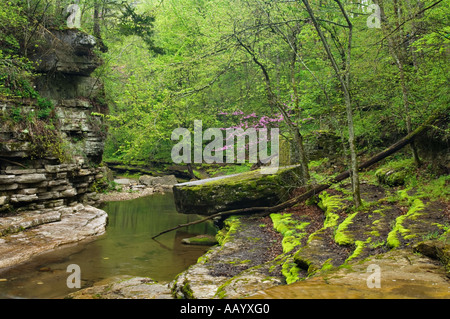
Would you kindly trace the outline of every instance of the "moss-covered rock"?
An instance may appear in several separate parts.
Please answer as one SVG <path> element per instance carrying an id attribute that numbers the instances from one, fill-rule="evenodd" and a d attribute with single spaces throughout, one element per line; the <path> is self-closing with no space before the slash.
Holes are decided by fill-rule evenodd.
<path id="1" fill-rule="evenodd" d="M 261 220 L 256 218 L 230 216 L 224 223 L 224 227 L 216 237 L 220 245 L 213 247 L 193 265 L 179 275 L 170 285 L 175 298 L 203 299 L 218 298 L 234 298 L 243 297 L 260 289 L 284 283 L 284 278 L 276 266 L 277 262 L 271 263 L 273 259 L 271 252 L 273 248 L 278 248 L 279 243 L 273 241 L 272 233 L 268 231 L 265 227 L 261 227 Z"/>
<path id="2" fill-rule="evenodd" d="M 404 170 L 399 170 L 397 171 L 392 169 L 386 168 L 382 168 L 376 171 L 376 178 L 377 176 L 379 182 L 383 184 L 385 184 L 389 186 L 397 186 L 402 185 L 405 183 L 405 179 L 407 175 L 406 171 Z"/>
<path id="3" fill-rule="evenodd" d="M 211 215 L 220 211 L 251 207 L 257 207 L 272 206 L 288 198 L 290 190 L 299 185 L 300 168 L 297 165 L 292 167 L 280 168 L 276 174 L 267 175 L 263 174 L 258 170 L 226 176 L 179 184 L 175 185 L 173 190 L 177 210 L 181 213 L 190 214 Z"/>
<path id="4" fill-rule="evenodd" d="M 414 165 L 412 159 L 407 159 L 395 162 L 391 162 L 380 168 L 374 173 L 380 183 L 393 187 L 403 185 L 405 184 L 406 180 L 413 170 Z"/>
<path id="5" fill-rule="evenodd" d="M 182 243 L 190 245 L 196 245 L 211 246 L 217 244 L 217 241 L 215 237 L 214 236 L 206 235 L 200 235 L 189 238 L 184 238 L 182 241 Z"/>
<path id="6" fill-rule="evenodd" d="M 445 214 L 445 204 L 435 201 L 426 203 L 420 199 L 411 197 L 409 200 L 411 202 L 407 213 L 396 218 L 394 226 L 388 236 L 387 241 L 388 245 L 393 248 L 415 244 L 424 240 L 431 239 L 439 239 L 444 240 L 448 239 L 449 230 L 448 220 Z"/>

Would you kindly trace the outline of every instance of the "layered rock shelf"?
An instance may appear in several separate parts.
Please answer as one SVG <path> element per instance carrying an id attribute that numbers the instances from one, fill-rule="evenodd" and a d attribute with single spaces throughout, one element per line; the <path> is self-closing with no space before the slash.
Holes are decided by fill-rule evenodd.
<path id="1" fill-rule="evenodd" d="M 99 166 L 102 158 L 106 129 L 103 123 L 103 115 L 107 110 L 107 106 L 102 102 L 103 92 L 102 84 L 98 78 L 91 76 L 92 72 L 101 65 L 101 60 L 94 54 L 95 38 L 74 28 L 45 33 L 39 46 L 30 58 L 35 64 L 36 77 L 32 85 L 36 92 L 34 98 L 22 98 L 18 97 L 4 98 L 0 102 L 0 268 L 13 265 L 25 261 L 35 254 L 53 249 L 61 245 L 75 242 L 103 233 L 105 229 L 107 213 L 88 205 L 97 203 L 98 197 L 96 190 L 106 178 L 105 169 Z"/>
<path id="2" fill-rule="evenodd" d="M 97 198 L 97 194 L 91 190 L 93 183 L 98 179 L 104 178 L 103 168 L 93 168 L 86 165 L 78 164 L 70 164 L 48 165 L 36 162 L 32 164 L 37 168 L 30 168 L 24 169 L 18 166 L 0 166 L 0 212 L 6 213 L 12 211 L 37 210 L 47 208 L 57 207 L 63 205 L 68 205 L 74 202 L 87 202 L 94 203 Z"/>
<path id="3" fill-rule="evenodd" d="M 24 212 L 19 215 L 0 218 L 0 231 L 2 235 L 0 238 L 0 269 L 16 265 L 26 261 L 38 254 L 50 251 L 64 245 L 71 244 L 90 239 L 105 233 L 108 215 L 104 211 L 88 205 L 73 203 L 75 204 L 67 206 L 63 205 L 46 209 Z"/>

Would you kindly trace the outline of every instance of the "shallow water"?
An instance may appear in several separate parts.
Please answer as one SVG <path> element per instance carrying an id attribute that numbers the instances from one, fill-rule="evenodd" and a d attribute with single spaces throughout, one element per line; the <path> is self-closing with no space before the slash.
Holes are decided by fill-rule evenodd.
<path id="1" fill-rule="evenodd" d="M 129 275 L 150 277 L 158 281 L 169 281 L 196 261 L 209 247 L 191 246 L 181 244 L 181 239 L 200 234 L 215 234 L 215 229 L 212 223 L 204 223 L 195 225 L 165 234 L 152 241 L 151 237 L 164 230 L 179 224 L 197 220 L 199 216 L 180 214 L 176 212 L 172 194 L 156 194 L 151 196 L 127 201 L 106 203 L 102 208 L 108 213 L 109 219 L 105 234 L 90 242 L 82 243 L 59 249 L 37 257 L 27 263 L 0 273 L 0 298 L 61 298 L 77 289 L 67 287 L 67 278 L 72 274 L 67 272 L 67 267 L 71 264 L 77 264 L 81 271 L 81 288 L 87 287 L 98 281 L 118 275 Z"/>

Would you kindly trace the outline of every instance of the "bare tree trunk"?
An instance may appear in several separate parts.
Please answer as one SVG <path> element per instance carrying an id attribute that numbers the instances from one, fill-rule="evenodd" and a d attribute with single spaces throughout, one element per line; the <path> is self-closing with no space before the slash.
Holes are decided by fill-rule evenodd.
<path id="1" fill-rule="evenodd" d="M 297 82 L 295 78 L 296 70 L 296 65 L 298 54 L 298 48 L 296 40 L 297 33 L 293 31 L 292 39 L 290 42 L 292 45 L 293 52 L 292 57 L 290 68 L 291 86 L 293 91 L 294 101 L 294 105 L 296 117 L 299 124 L 301 110 L 300 109 Z M 298 153 L 298 159 L 301 164 L 302 168 L 303 177 L 305 181 L 305 186 L 307 183 L 310 179 L 310 175 L 308 165 L 308 161 L 304 145 L 303 137 L 300 132 L 300 128 L 297 124 L 294 133 L 294 138 L 296 145 L 296 149 Z"/>
<path id="2" fill-rule="evenodd" d="M 410 108 L 409 94 L 406 82 L 405 65 L 407 52 L 403 44 L 404 38 L 402 26 L 400 25 L 401 15 L 401 11 L 397 0 L 393 0 L 393 8 L 395 16 L 395 24 L 396 28 L 399 32 L 399 35 L 390 35 L 388 38 L 388 43 L 389 51 L 396 64 L 399 71 L 400 83 L 402 94 L 403 108 L 405 115 L 406 128 L 408 134 L 412 132 L 412 128 Z M 386 15 L 383 0 L 373 0 L 380 8 L 382 20 L 382 28 L 385 34 L 391 34 L 390 29 L 389 22 Z M 421 163 L 415 143 L 413 141 L 410 145 L 414 160 L 417 166 L 421 166 Z"/>
<path id="3" fill-rule="evenodd" d="M 331 49 L 323 33 L 311 8 L 308 0 L 302 0 L 318 34 L 339 81 L 341 86 L 345 101 L 347 117 L 349 136 L 348 140 L 351 160 L 351 171 L 352 179 L 353 197 L 356 208 L 362 205 L 360 193 L 360 187 L 358 171 L 358 162 L 356 150 L 352 110 L 350 92 L 349 94 L 350 64 L 351 45 L 352 37 L 352 25 L 340 1 L 335 0 L 338 5 L 348 24 L 349 32 L 348 46 L 344 74 L 342 76 L 342 71 L 339 67 L 331 51 Z"/>

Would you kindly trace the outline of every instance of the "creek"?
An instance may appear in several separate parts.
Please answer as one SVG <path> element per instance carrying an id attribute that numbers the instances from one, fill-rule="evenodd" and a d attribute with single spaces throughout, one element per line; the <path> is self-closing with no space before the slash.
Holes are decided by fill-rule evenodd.
<path id="1" fill-rule="evenodd" d="M 51 252 L 37 256 L 28 262 L 0 272 L 0 298 L 61 298 L 78 289 L 67 287 L 67 278 L 72 274 L 67 271 L 67 267 L 72 264 L 79 265 L 81 272 L 81 289 L 91 286 L 95 283 L 115 276 L 126 275 L 149 277 L 158 281 L 170 281 L 178 274 L 196 262 L 198 258 L 206 252 L 209 247 L 201 246 L 193 246 L 182 244 L 180 239 L 202 234 L 215 234 L 216 230 L 212 223 L 202 223 L 160 236 L 157 241 L 150 239 L 153 235 L 182 223 L 190 222 L 200 218 L 199 216 L 179 214 L 175 209 L 173 194 L 157 194 L 128 201 L 108 202 L 101 208 L 108 213 L 108 223 L 105 234 L 91 241 L 57 249 Z"/>

